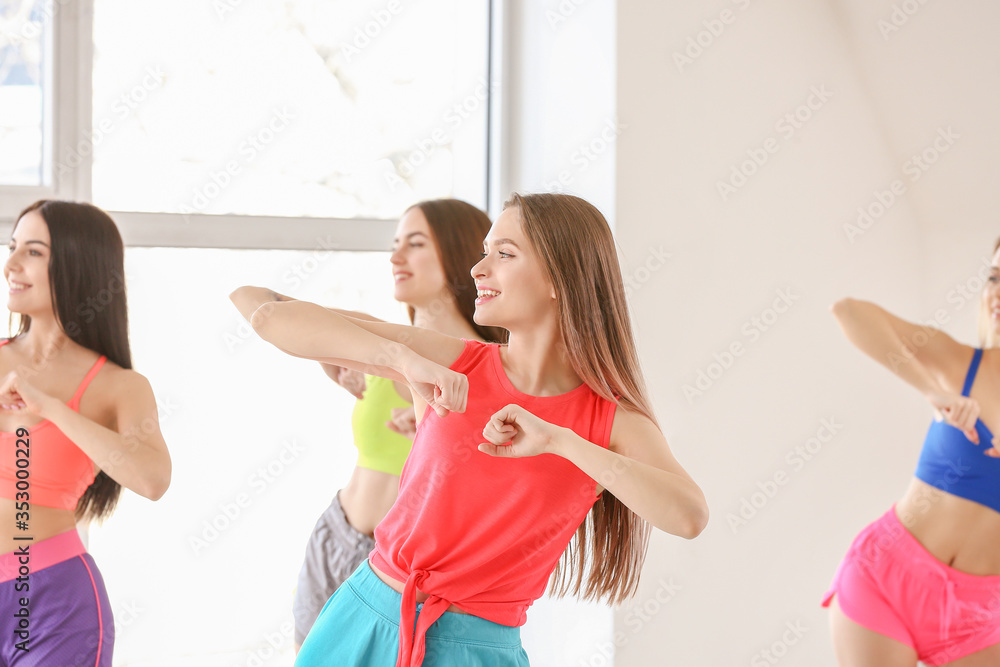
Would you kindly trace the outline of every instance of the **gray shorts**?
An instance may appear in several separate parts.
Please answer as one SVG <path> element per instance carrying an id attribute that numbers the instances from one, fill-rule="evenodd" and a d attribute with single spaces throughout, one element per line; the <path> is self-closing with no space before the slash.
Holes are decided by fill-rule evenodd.
<path id="1" fill-rule="evenodd" d="M 371 537 L 356 530 L 348 522 L 340 504 L 339 493 L 316 523 L 308 542 L 293 601 L 294 631 L 294 642 L 301 645 L 328 599 L 368 556 L 374 547 L 374 541 Z"/>

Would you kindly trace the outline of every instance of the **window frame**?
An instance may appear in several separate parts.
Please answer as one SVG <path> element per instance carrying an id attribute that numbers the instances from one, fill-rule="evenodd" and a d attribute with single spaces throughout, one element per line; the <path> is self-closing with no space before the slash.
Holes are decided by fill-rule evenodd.
<path id="1" fill-rule="evenodd" d="M 109 210 L 119 227 L 127 247 L 191 247 L 208 248 L 385 251 L 390 243 L 397 221 L 371 218 L 306 218 L 296 217 L 162 213 Z M 58 180 L 55 166 L 67 146 L 86 145 L 92 122 L 93 39 L 82 38 L 93 33 L 94 0 L 55 0 L 51 6 L 53 25 L 53 114 L 52 146 L 48 147 L 51 162 L 53 182 L 51 186 L 0 186 L 0 233 L 10 234 L 16 214 L 25 206 L 38 199 L 49 198 L 88 201 L 92 199 L 92 150 L 85 157 L 80 150 L 81 164 Z M 492 84 L 487 89 L 485 191 L 487 211 L 491 217 L 499 213 L 506 182 L 504 142 L 508 134 L 505 130 L 504 64 L 508 54 L 506 33 L 503 29 L 507 17 L 508 3 L 504 0 L 487 0 L 487 75 Z"/>
<path id="2" fill-rule="evenodd" d="M 46 198 L 85 200 L 89 197 L 92 159 L 82 155 L 81 164 L 64 175 L 58 174 L 59 152 L 63 146 L 78 146 L 91 124 L 92 91 L 89 85 L 93 50 L 92 40 L 80 38 L 92 33 L 93 19 L 92 0 L 54 0 L 43 5 L 47 13 L 46 20 L 51 22 L 52 36 L 52 48 L 46 63 L 47 99 L 43 100 L 43 108 L 50 109 L 43 138 L 51 140 L 44 147 L 43 161 L 51 173 L 51 183 L 38 186 L 10 185 L 0 186 L 0 220 L 12 223 L 18 212 L 36 200 Z"/>

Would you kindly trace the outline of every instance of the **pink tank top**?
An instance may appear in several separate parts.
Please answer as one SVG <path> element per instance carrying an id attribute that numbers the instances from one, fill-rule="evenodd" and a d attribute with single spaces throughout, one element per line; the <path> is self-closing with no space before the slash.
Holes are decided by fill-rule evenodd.
<path id="1" fill-rule="evenodd" d="M 450 368 L 468 377 L 467 410 L 463 413 L 451 413 L 443 419 L 428 408 L 419 426 L 412 450 L 403 468 L 398 499 L 375 530 L 376 545 L 369 558 L 375 566 L 405 584 L 401 610 L 400 665 L 410 667 L 423 663 L 425 630 L 452 604 L 471 614 L 511 627 L 525 624 L 527 607 L 544 594 L 549 578 L 566 546 L 594 503 L 597 483 L 568 460 L 553 454 L 513 459 L 497 458 L 479 451 L 483 430 L 493 413 L 514 402 L 547 422 L 570 428 L 589 442 L 607 448 L 616 404 L 598 396 L 585 384 L 561 396 L 537 397 L 521 393 L 512 385 L 501 364 L 499 346 L 466 339 L 463 352 Z M 429 595 L 421 610 L 415 636 L 405 630 L 414 628 L 416 588 Z"/>
<path id="2" fill-rule="evenodd" d="M 30 434 L 26 440 L 17 436 L 16 432 L 0 432 L 0 498 L 27 500 L 30 504 L 75 511 L 79 499 L 94 480 L 94 462 L 81 450 L 51 421 L 44 420 L 27 428 Z M 67 404 L 73 410 L 79 413 L 79 402 L 87 386 L 105 363 L 106 358 L 102 354 L 92 366 Z M 29 472 L 27 491 L 19 491 L 18 481 L 25 481 L 18 478 L 17 450 L 25 448 L 26 443 L 28 452 Z M 10 341 L 2 340 L 0 346 Z"/>

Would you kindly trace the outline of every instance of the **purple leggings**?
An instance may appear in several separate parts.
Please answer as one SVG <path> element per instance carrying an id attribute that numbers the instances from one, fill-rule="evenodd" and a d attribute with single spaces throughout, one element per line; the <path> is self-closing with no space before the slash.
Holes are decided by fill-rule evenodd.
<path id="1" fill-rule="evenodd" d="M 0 555 L 0 667 L 111 667 L 114 638 L 114 624 L 110 605 L 101 574 L 74 529 L 38 542 L 26 542 L 27 554 L 15 552 Z"/>

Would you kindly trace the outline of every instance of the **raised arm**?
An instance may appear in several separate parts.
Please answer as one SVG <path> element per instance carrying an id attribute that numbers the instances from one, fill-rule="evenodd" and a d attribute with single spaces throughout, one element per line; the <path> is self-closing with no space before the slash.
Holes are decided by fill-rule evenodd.
<path id="1" fill-rule="evenodd" d="M 849 341 L 859 349 L 919 391 L 926 397 L 944 392 L 947 384 L 941 380 L 948 377 L 950 370 L 967 364 L 971 355 L 971 348 L 959 343 L 942 330 L 931 326 L 911 323 L 895 316 L 874 303 L 845 297 L 832 305 L 831 310 Z"/>
<path id="2" fill-rule="evenodd" d="M 263 288 L 241 287 L 229 295 L 232 301 L 261 337 L 290 355 L 347 367 L 407 383 L 437 411 L 442 412 L 439 408 L 464 410 L 466 377 L 448 370 L 464 349 L 464 341 L 427 329 L 372 320 L 362 320 L 344 316 L 333 310 L 304 301 L 268 300 L 273 296 L 281 296 Z"/>
<path id="3" fill-rule="evenodd" d="M 963 396 L 947 388 L 961 382 L 961 374 L 971 361 L 972 349 L 958 342 L 936 327 L 911 323 L 895 316 L 874 303 L 845 297 L 830 308 L 851 343 L 919 391 L 948 423 L 964 431 L 969 439 L 979 445 L 979 438 L 975 426 L 980 410 L 978 403 L 973 399 Z"/>

